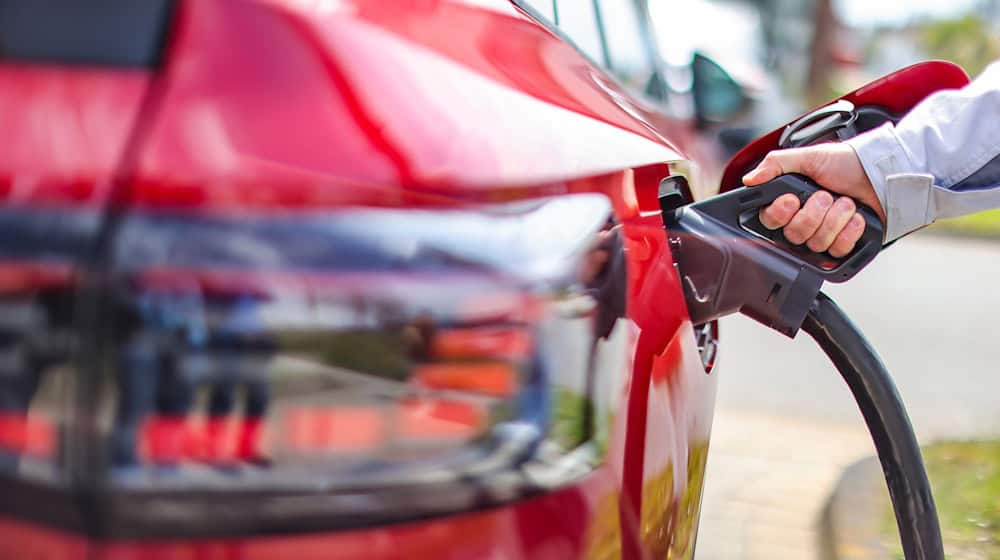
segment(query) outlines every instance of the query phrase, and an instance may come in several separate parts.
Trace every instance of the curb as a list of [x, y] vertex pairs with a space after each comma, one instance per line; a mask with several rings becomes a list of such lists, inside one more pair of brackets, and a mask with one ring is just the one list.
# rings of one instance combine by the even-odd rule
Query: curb
[[889, 500], [880, 464], [875, 457], [869, 457], [853, 464], [846, 468], [823, 510], [820, 521], [820, 553], [823, 560], [890, 560], [889, 553], [881, 541], [879, 531]]

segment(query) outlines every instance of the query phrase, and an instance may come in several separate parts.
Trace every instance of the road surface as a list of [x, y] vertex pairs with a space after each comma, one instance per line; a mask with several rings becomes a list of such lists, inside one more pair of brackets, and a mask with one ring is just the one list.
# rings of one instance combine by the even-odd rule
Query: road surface
[[[880, 353], [909, 409], [919, 438], [926, 441], [946, 437], [965, 437], [1000, 433], [1000, 242], [960, 239], [922, 234], [907, 238], [886, 250], [873, 264], [848, 284], [826, 286], [825, 290], [850, 315]], [[719, 408], [758, 411], [850, 425], [862, 422], [848, 391], [834, 369], [805, 333], [792, 341], [741, 316], [724, 321], [722, 335], [724, 348], [718, 403]]]
[[[805, 333], [792, 341], [743, 317], [733, 317], [722, 322], [722, 356], [717, 407], [710, 452], [696, 559], [820, 559], [820, 515], [845, 466], [874, 453], [858, 410], [835, 369]], [[885, 251], [875, 262], [847, 285], [828, 285], [826, 291], [850, 315], [879, 352], [896, 381], [920, 440], [1000, 436], [1000, 243], [920, 234], [910, 236]]]

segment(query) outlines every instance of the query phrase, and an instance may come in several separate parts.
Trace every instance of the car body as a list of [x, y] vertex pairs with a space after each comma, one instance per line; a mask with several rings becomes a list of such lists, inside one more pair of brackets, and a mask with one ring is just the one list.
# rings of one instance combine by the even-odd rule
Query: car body
[[[64, 558], [261, 557], [677, 557], [693, 554], [716, 383], [714, 325], [695, 333], [687, 318], [657, 210], [657, 186], [666, 175], [683, 174], [704, 193], [694, 152], [704, 151], [690, 120], [670, 115], [665, 99], [641, 95], [657, 79], [655, 68], [614, 67], [606, 40], [600, 65], [573, 43], [586, 40], [520, 1], [472, 0], [181, 0], [138, 3], [110, 1], [90, 10], [54, 3], [0, 2], [7, 48], [0, 70], [0, 109], [11, 148], [0, 154], [3, 336], [0, 435], [2, 506], [0, 557]], [[636, 16], [635, 29], [649, 32], [640, 4], [622, 0], [617, 8]], [[653, 62], [650, 37], [635, 37], [638, 51], [621, 51]], [[561, 1], [564, 22], [575, 9], [594, 10], [589, 3]], [[30, 29], [62, 31], [62, 42]]]
[[[704, 169], [713, 164], [690, 119], [672, 115], [655, 67], [619, 65], [618, 52], [594, 9], [614, 2], [474, 0], [171, 0], [31, 3], [1, 0], [0, 115], [8, 141], [0, 154], [0, 542], [1, 558], [546, 558], [689, 557], [693, 555], [716, 388], [717, 325], [691, 326], [659, 214], [657, 195], [662, 178], [682, 176], [694, 192], [711, 193]], [[878, 100], [900, 113], [935, 88], [961, 83], [965, 75], [939, 66], [886, 81], [879, 95], [851, 93], [853, 101]], [[725, 172], [730, 183], [775, 144], [774, 132], [739, 153]], [[641, 4], [621, 0], [615, 9], [635, 14], [640, 58], [656, 61]]]

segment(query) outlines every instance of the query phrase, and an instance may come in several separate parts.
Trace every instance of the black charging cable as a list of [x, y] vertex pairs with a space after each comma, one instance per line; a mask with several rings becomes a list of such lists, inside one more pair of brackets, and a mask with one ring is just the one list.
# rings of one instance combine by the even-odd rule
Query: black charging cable
[[834, 364], [849, 387], [866, 422], [882, 466], [896, 518], [905, 558], [909, 560], [943, 560], [944, 556], [941, 532], [929, 481], [919, 446], [904, 406], [891, 377], [876, 352], [839, 306], [823, 293], [819, 293], [807, 314], [801, 329], [813, 338]]

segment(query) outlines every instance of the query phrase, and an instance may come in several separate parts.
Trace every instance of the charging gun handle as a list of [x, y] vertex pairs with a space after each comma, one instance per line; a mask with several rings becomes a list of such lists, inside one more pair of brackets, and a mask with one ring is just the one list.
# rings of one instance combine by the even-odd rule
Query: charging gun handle
[[759, 211], [785, 193], [791, 193], [804, 200], [822, 188], [803, 175], [785, 174], [759, 186], [739, 188], [708, 199], [684, 206], [677, 205], [682, 199], [674, 190], [667, 188], [669, 178], [662, 183], [660, 199], [664, 222], [685, 295], [689, 316], [694, 324], [702, 324], [732, 313], [740, 312], [790, 337], [795, 335], [824, 281], [843, 282], [851, 278], [873, 260], [882, 248], [883, 224], [872, 209], [859, 205], [859, 210], [866, 220], [866, 230], [851, 253], [840, 259], [825, 253], [815, 253], [805, 247], [790, 244], [779, 230], [769, 231], [760, 224]]
[[826, 281], [838, 283], [848, 280], [873, 260], [882, 248], [884, 233], [883, 223], [874, 210], [864, 204], [856, 203], [857, 211], [865, 220], [865, 231], [851, 252], [845, 257], [834, 257], [828, 253], [816, 253], [804, 246], [793, 244], [785, 238], [782, 228], [771, 230], [764, 227], [759, 218], [759, 211], [785, 194], [794, 194], [803, 205], [813, 194], [824, 189], [808, 177], [793, 173], [780, 176], [759, 186], [741, 188], [690, 206], [747, 237], [755, 237], [769, 241], [778, 250], [789, 253], [810, 267]]

